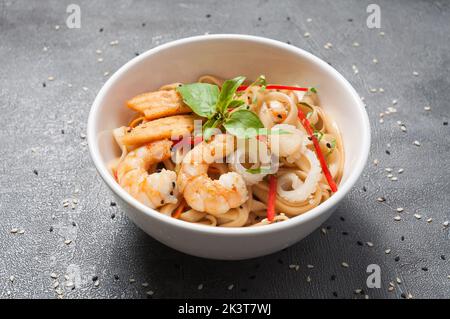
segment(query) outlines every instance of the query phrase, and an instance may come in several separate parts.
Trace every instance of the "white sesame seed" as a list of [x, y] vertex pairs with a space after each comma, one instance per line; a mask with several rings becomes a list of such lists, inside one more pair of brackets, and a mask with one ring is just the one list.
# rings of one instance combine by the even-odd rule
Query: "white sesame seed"
[[71, 279], [70, 278], [69, 275], [65, 274], [67, 275], [64, 275], [64, 279], [67, 281]]
[[447, 275], [447, 278], [450, 279], [450, 275]]
[[379, 92], [382, 93], [385, 91], [384, 88], [379, 88]]
[[371, 88], [370, 91], [372, 93], [376, 93], [377, 91], [377, 89], [375, 88]]
[[392, 168], [385, 168], [385, 171], [388, 172], [392, 172]]
[[15, 276], [11, 275], [9, 279], [10, 279], [11, 282], [14, 282], [15, 278]]
[[444, 221], [443, 224], [444, 227], [448, 227], [449, 225], [449, 221]]
[[371, 242], [368, 242], [366, 243], [368, 247], [372, 247], [375, 245]]
[[97, 54], [101, 54], [102, 52], [102, 50], [98, 49], [96, 51]]
[[136, 280], [134, 278], [130, 278], [129, 281], [131, 283], [135, 283]]
[[398, 170], [399, 175], [400, 174], [404, 172], [404, 170], [405, 169], [401, 168], [399, 169]]
[[416, 76], [420, 75], [419, 74], [417, 71], [413, 71], [413, 75]]
[[388, 289], [389, 292], [391, 292], [395, 289], [394, 288], [393, 286], [389, 286]]
[[425, 106], [424, 109], [426, 111], [430, 111], [431, 109], [431, 107], [429, 106]]
[[377, 200], [379, 202], [385, 202], [385, 198], [383, 197], [378, 197]]
[[413, 143], [414, 145], [419, 146], [421, 145], [419, 141], [415, 140]]
[[397, 215], [397, 216], [394, 217], [395, 222], [396, 221], [400, 221], [401, 219], [401, 217]]
[[393, 176], [393, 174], [387, 174], [388, 179], [389, 178], [392, 178]]
[[414, 217], [417, 219], [421, 219], [422, 217], [422, 215], [416, 213], [415, 215], [414, 213]]
[[73, 287], [74, 285], [75, 284], [71, 281], [67, 281], [65, 285], [67, 286], [65, 287]]
[[380, 36], [384, 36], [385, 34], [386, 33], [382, 31], [380, 32], [379, 33]]
[[392, 104], [395, 105], [399, 102], [395, 99], [393, 101], [392, 99]]
[[48, 51], [48, 47], [44, 46], [43, 49], [44, 52], [47, 52]]
[[354, 47], [358, 47], [361, 45], [357, 42], [353, 42], [352, 46], [353, 45]]
[[403, 207], [399, 207], [395, 210], [398, 212], [403, 212], [404, 210], [404, 208]]
[[68, 85], [69, 88], [73, 87], [73, 86], [70, 82]]
[[398, 178], [394, 176], [395, 177], [391, 177], [390, 180], [393, 181], [397, 181], [398, 179]]
[[397, 276], [396, 281], [399, 285], [400, 284], [402, 283], [401, 279], [398, 277]]
[[18, 234], [24, 234], [25, 232], [26, 231], [22, 229], [18, 231]]
[[379, 162], [378, 159], [374, 159], [373, 162], [374, 165], [378, 165]]
[[296, 265], [294, 264], [290, 264], [289, 267], [291, 269], [295, 269]]
[[97, 280], [94, 282], [94, 286], [97, 287], [98, 287], [100, 283], [99, 280]]
[[429, 223], [430, 223], [434, 220], [431, 218], [429, 218], [426, 220], [428, 224]]
[[64, 244], [69, 245], [71, 244], [72, 240], [68, 240], [70, 239], [66, 240], [65, 239]]
[[55, 281], [52, 286], [54, 289], [58, 288], [59, 286], [59, 282], [57, 281]]
[[309, 32], [305, 32], [304, 35], [305, 39], [306, 38], [310, 37], [310, 33]]
[[307, 267], [309, 269], [313, 269], [314, 267], [314, 265], [308, 264]]
[[56, 78], [53, 76], [48, 76], [47, 80], [48, 78], [48, 81], [52, 81]]
[[390, 254], [391, 250], [392, 249], [386, 249], [385, 252], [385, 254]]
[[199, 284], [197, 288], [198, 290], [202, 290], [203, 288], [203, 284]]
[[154, 291], [150, 290], [145, 293], [150, 296], [154, 295]]
[[306, 280], [308, 283], [311, 282], [311, 277], [309, 276], [307, 276]]
[[51, 273], [50, 276], [51, 278], [56, 279], [60, 276], [59, 275], [55, 273]]
[[111, 41], [110, 44], [112, 46], [114, 46], [118, 44], [120, 42], [117, 40], [113, 40], [115, 41]]
[[82, 87], [83, 90], [86, 91], [89, 89], [86, 87]]
[[342, 267], [347, 268], [349, 267], [349, 264], [345, 262], [343, 262], [341, 263]]
[[377, 62], [379, 61], [375, 58], [371, 61], [375, 64], [379, 63]]
[[325, 228], [321, 228], [321, 232], [324, 234], [327, 234], [327, 229]]
[[103, 75], [105, 76], [108, 76], [109, 74], [109, 72], [107, 71], [106, 72], [105, 71]]
[[384, 123], [384, 119], [382, 118], [380, 118], [379, 121], [380, 124], [383, 124]]
[[60, 28], [60, 26], [59, 25], [55, 25], [54, 29], [55, 27], [55, 30], [59, 30]]
[[103, 57], [102, 59], [101, 57], [96, 60], [99, 62], [103, 62]]
[[232, 290], [234, 287], [233, 283], [232, 285], [231, 283], [227, 288], [228, 290]]
[[306, 22], [307, 21], [308, 22], [312, 22], [312, 18], [307, 18]]
[[148, 287], [150, 285], [146, 282], [145, 282], [141, 284], [143, 288], [144, 287]]
[[10, 230], [11, 231], [9, 232], [14, 234], [18, 232], [18, 228], [13, 228]]
[[411, 293], [408, 293], [407, 297], [408, 299], [412, 299], [413, 297]]
[[355, 289], [354, 292], [356, 294], [361, 294], [362, 290], [363, 289]]

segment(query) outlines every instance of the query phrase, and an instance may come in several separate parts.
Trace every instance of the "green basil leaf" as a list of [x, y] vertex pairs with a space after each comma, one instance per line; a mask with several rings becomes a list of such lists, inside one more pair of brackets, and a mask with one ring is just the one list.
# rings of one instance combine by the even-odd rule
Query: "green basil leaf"
[[237, 108], [245, 104], [245, 102], [241, 100], [233, 100], [229, 103], [228, 108]]
[[203, 126], [203, 139], [206, 141], [208, 141], [213, 134], [215, 133], [215, 129], [221, 125], [222, 121], [222, 119], [216, 117], [212, 117], [212, 118], [205, 122], [205, 123]]
[[271, 173], [271, 171], [270, 167], [268, 168], [261, 167], [257, 168], [254, 169], [252, 168], [247, 169], [246, 172], [252, 174], [264, 174]]
[[222, 86], [218, 100], [217, 105], [217, 111], [224, 113], [231, 102], [232, 101], [237, 89], [241, 86], [245, 79], [245, 77], [241, 76], [240, 76], [233, 79], [225, 81]]
[[265, 127], [256, 114], [251, 111], [243, 109], [244, 110], [233, 111], [223, 125], [227, 131], [227, 132], [240, 138], [247, 138], [256, 136], [261, 128]]
[[185, 104], [186, 104], [191, 108], [193, 112], [200, 116], [210, 118], [216, 111], [216, 105], [218, 100], [219, 94], [219, 88], [215, 85], [204, 83], [194, 83], [190, 84], [183, 85], [177, 88], [177, 90], [181, 95]]

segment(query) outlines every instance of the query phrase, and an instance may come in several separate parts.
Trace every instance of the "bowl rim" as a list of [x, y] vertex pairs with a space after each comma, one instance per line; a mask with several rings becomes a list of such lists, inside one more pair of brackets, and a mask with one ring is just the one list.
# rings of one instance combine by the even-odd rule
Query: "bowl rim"
[[[350, 83], [336, 70], [323, 60], [308, 52], [292, 45], [268, 38], [250, 35], [234, 34], [212, 34], [188, 37], [176, 40], [160, 45], [149, 50], [130, 60], [117, 70], [104, 84], [98, 93], [91, 107], [88, 118], [87, 131], [87, 138], [90, 155], [98, 172], [108, 187], [124, 201], [146, 216], [188, 231], [227, 236], [239, 235], [246, 236], [282, 231], [299, 225], [315, 219], [337, 205], [350, 191], [360, 176], [366, 164], [369, 155], [371, 135], [370, 125], [367, 113], [359, 95]], [[215, 227], [187, 222], [164, 215], [153, 209], [139, 202], [124, 190], [120, 186], [113, 178], [102, 160], [96, 140], [96, 125], [100, 104], [111, 87], [122, 74], [135, 64], [158, 52], [189, 43], [203, 42], [213, 40], [242, 40], [279, 48], [301, 56], [317, 64], [325, 70], [334, 74], [337, 79], [353, 97], [356, 103], [355, 108], [358, 112], [358, 117], [363, 120], [362, 145], [362, 155], [357, 159], [347, 179], [331, 197], [316, 207], [305, 213], [282, 222], [254, 227]]]

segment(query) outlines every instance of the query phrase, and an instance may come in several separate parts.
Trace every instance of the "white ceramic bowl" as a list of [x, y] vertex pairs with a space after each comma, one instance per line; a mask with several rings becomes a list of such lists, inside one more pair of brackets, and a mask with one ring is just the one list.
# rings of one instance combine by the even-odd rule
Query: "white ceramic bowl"
[[[136, 57], [123, 66], [107, 81], [98, 94], [91, 108], [88, 123], [88, 139], [90, 154], [100, 175], [112, 191], [122, 210], [142, 229], [151, 236], [168, 246], [191, 255], [214, 259], [233, 260], [257, 257], [281, 250], [299, 241], [320, 226], [331, 214], [358, 179], [367, 161], [370, 144], [370, 130], [368, 117], [359, 96], [343, 76], [325, 62], [311, 54], [291, 45], [265, 38], [243, 35], [209, 35], [182, 39], [159, 46]], [[118, 185], [107, 169], [107, 163], [120, 153], [112, 138], [111, 130], [128, 122], [132, 113], [123, 105], [126, 100], [140, 93], [157, 89], [164, 84], [174, 82], [195, 82], [199, 75], [211, 74], [226, 78], [243, 75], [250, 79], [254, 79], [261, 74], [265, 74], [269, 82], [284, 84], [298, 83], [303, 86], [313, 86], [318, 89], [321, 105], [336, 122], [341, 130], [345, 151], [345, 163], [344, 174], [338, 190], [331, 198], [305, 214], [277, 224], [248, 228], [223, 228], [192, 224], [163, 215], [137, 201]]]

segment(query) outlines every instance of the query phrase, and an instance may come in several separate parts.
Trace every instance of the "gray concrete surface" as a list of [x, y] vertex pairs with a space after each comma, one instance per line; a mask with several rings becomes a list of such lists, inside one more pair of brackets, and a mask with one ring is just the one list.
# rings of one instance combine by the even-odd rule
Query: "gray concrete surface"
[[[296, 298], [365, 298], [399, 298], [411, 296], [415, 298], [450, 298], [450, 260], [449, 229], [442, 224], [450, 219], [449, 172], [449, 129], [450, 7], [448, 1], [380, 1], [382, 29], [378, 30], [366, 28], [368, 0], [331, 1], [120, 1], [26, 1], [0, 0], [0, 242], [0, 298], [147, 298], [147, 291], [154, 291], [153, 298], [195, 297]], [[287, 41], [328, 61], [352, 83], [365, 100], [371, 121], [373, 138], [370, 160], [361, 179], [330, 220], [325, 223], [326, 235], [319, 230], [287, 250], [262, 258], [237, 262], [211, 261], [188, 256], [168, 248], [149, 237], [132, 224], [117, 206], [111, 206], [112, 195], [96, 173], [83, 138], [90, 106], [96, 94], [109, 75], [138, 53], [172, 40], [207, 33], [246, 33]], [[68, 29], [65, 24], [67, 5], [74, 2], [81, 6], [82, 29]], [[366, 267], [370, 264], [381, 265], [382, 288], [369, 290], [366, 286]], [[398, 111], [384, 116], [384, 124], [378, 115], [389, 107]], [[391, 168], [398, 181], [390, 181], [384, 168]], [[405, 123], [407, 131], [403, 133], [397, 121]], [[376, 200], [381, 195], [387, 199], [383, 204]], [[298, 272], [288, 267], [292, 264], [299, 265]], [[364, 289], [363, 294], [355, 294], [354, 289]], [[327, 42], [333, 43], [330, 49], [323, 48]], [[69, 199], [69, 207], [64, 207], [64, 199]], [[341, 262], [348, 262], [349, 268], [342, 267]], [[111, 47], [110, 41], [120, 41]], [[389, 282], [395, 283], [389, 292]]]

